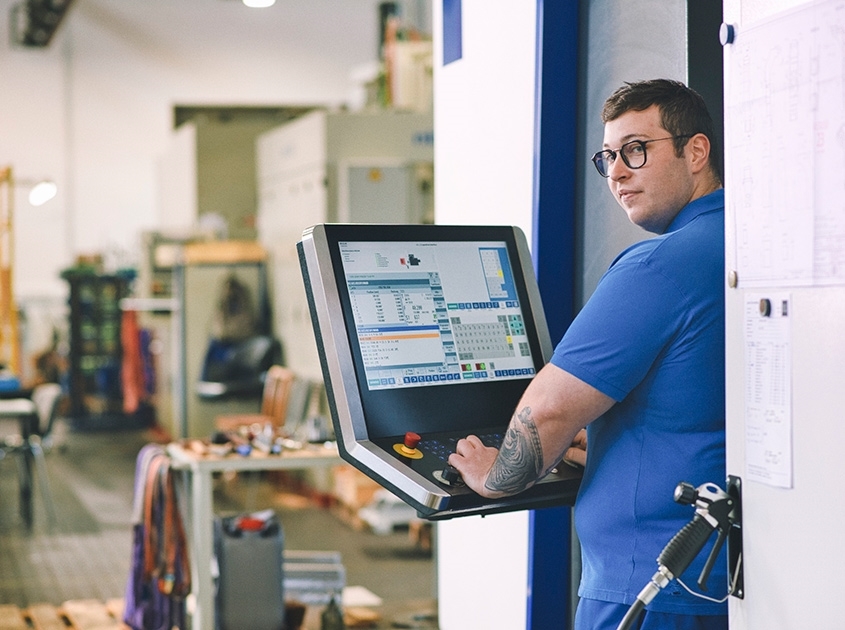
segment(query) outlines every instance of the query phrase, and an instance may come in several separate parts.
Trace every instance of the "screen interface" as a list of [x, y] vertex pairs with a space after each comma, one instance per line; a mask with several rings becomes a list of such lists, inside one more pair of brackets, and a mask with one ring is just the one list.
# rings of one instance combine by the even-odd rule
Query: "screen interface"
[[472, 382], [523, 379], [534, 375], [535, 369], [506, 243], [502, 241], [474, 242], [441, 241], [435, 242], [398, 241], [390, 242], [340, 241], [339, 249], [367, 386], [370, 391]]

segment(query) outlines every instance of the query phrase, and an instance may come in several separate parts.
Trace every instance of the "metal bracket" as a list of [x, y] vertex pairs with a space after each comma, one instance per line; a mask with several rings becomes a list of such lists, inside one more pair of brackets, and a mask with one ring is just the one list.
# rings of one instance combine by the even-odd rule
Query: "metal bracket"
[[726, 493], [735, 501], [734, 516], [727, 540], [727, 547], [730, 585], [730, 595], [744, 600], [744, 577], [742, 531], [742, 482], [740, 477], [729, 475], [727, 479]]

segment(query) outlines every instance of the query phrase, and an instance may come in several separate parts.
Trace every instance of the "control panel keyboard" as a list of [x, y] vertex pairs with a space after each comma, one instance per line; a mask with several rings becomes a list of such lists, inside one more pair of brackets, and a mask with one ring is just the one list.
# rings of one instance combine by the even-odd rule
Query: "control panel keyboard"
[[[453, 436], [454, 437], [434, 438], [423, 438], [418, 445], [421, 450], [436, 457], [445, 463], [451, 453], [455, 452], [456, 446], [461, 437]], [[503, 432], [477, 434], [484, 445], [489, 447], [500, 448], [504, 434]]]

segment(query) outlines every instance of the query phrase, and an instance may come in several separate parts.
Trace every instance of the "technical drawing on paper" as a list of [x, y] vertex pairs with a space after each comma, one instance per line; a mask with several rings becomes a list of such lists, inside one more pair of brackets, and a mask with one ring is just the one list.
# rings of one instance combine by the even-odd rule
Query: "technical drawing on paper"
[[736, 262], [741, 286], [765, 286], [845, 284], [845, 2], [827, 0], [739, 29], [735, 42], [727, 49], [726, 120], [728, 159], [726, 176], [728, 213], [736, 222]]

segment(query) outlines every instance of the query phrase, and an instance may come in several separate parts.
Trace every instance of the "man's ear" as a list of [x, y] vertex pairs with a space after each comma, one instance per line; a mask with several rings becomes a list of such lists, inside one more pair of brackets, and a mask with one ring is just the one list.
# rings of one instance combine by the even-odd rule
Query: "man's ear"
[[709, 156], [711, 148], [710, 142], [707, 136], [702, 133], [698, 133], [691, 138], [686, 146], [687, 156], [690, 161], [693, 173], [697, 173], [709, 167]]

